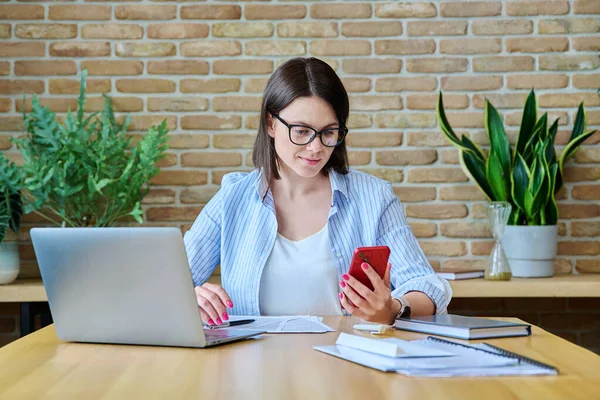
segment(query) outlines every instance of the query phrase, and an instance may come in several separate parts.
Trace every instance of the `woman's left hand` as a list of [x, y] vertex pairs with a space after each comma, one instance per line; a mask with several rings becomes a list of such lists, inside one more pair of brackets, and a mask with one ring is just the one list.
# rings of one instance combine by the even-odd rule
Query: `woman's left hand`
[[390, 275], [391, 263], [388, 263], [383, 280], [368, 263], [362, 263], [362, 267], [374, 287], [373, 291], [348, 274], [342, 275], [340, 299], [341, 305], [352, 315], [373, 323], [388, 324], [393, 323], [395, 316], [399, 309], [400, 305], [398, 301], [394, 300], [391, 296]]

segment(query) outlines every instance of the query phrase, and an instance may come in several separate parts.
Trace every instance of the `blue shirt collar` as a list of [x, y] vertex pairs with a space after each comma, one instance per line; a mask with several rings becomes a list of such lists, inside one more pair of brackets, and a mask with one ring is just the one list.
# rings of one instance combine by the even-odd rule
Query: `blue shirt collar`
[[[332, 189], [332, 206], [337, 192], [338, 192], [348, 198], [348, 192], [347, 183], [344, 175], [340, 174], [333, 169], [329, 169], [329, 176]], [[266, 196], [269, 189], [268, 184], [263, 178], [263, 169], [258, 169], [255, 183], [258, 195], [262, 202]]]

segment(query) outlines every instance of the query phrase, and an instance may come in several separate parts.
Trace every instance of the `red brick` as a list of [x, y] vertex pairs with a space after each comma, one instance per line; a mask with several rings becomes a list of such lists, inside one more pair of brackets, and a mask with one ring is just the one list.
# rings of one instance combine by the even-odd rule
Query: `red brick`
[[464, 77], [460, 76], [449, 76], [447, 77], [441, 77], [441, 83], [442, 89], [450, 91], [456, 90], [461, 91], [466, 90], [470, 91], [483, 90], [492, 90], [502, 88], [502, 76], [468, 76]]
[[345, 138], [346, 144], [350, 147], [382, 147], [399, 146], [402, 142], [402, 133], [388, 132], [375, 132], [371, 133], [362, 132], [358, 133], [351, 133]]
[[305, 5], [270, 5], [246, 4], [244, 12], [247, 20], [258, 20], [267, 19], [278, 20], [301, 19], [305, 17], [307, 13]]
[[417, 91], [431, 91], [437, 88], [437, 78], [430, 76], [413, 76], [409, 77], [394, 77], [376, 78], [376, 91], [381, 92]]
[[463, 72], [467, 70], [468, 60], [464, 58], [436, 57], [437, 58], [416, 58], [407, 60], [406, 68], [408, 72], [440, 73], [449, 72]]
[[436, 193], [435, 187], [407, 186], [403, 186], [399, 187], [394, 187], [393, 189], [396, 196], [404, 203], [409, 202], [418, 202], [431, 201], [435, 199]]
[[422, 165], [431, 164], [435, 162], [437, 158], [436, 150], [395, 150], [393, 151], [378, 151], [376, 154], [376, 162], [380, 165]]
[[77, 73], [77, 68], [75, 62], [68, 60], [61, 61], [49, 60], [39, 60], [35, 61], [15, 61], [14, 68], [15, 75], [35, 75], [39, 76], [48, 75], [73, 75]]
[[574, 203], [572, 204], [558, 203], [559, 214], [562, 219], [583, 219], [592, 218], [600, 216], [600, 204], [578, 204]]
[[181, 116], [181, 129], [188, 129], [213, 130], [218, 129], [239, 129], [241, 126], [241, 117], [238, 115], [233, 115], [229, 116], [225, 115], [197, 115], [193, 116]]
[[402, 171], [398, 169], [386, 168], [361, 168], [358, 170], [375, 176], [392, 183], [402, 182], [404, 178], [404, 175]]
[[175, 185], [187, 186], [202, 185], [206, 184], [208, 177], [207, 172], [203, 171], [198, 171], [186, 170], [180, 171], [166, 170], [162, 170], [158, 175], [151, 179], [151, 185], [166, 185], [170, 186]]
[[147, 195], [143, 198], [142, 204], [174, 204], [176, 197], [176, 191], [169, 189], [151, 189]]
[[436, 45], [433, 39], [393, 39], [388, 40], [375, 40], [375, 54], [389, 54], [393, 55], [414, 54], [431, 54], [435, 51]]
[[575, 0], [574, 5], [574, 14], [600, 14], [600, 4], [595, 0]]
[[40, 5], [11, 4], [9, 5], [0, 5], [0, 20], [39, 20], [44, 19], [44, 7]]
[[466, 242], [456, 241], [419, 241], [420, 246], [425, 254], [429, 256], [446, 256], [450, 257], [463, 256], [467, 254], [466, 246]]
[[568, 84], [568, 77], [564, 74], [541, 74], [537, 72], [530, 75], [513, 75], [507, 76], [506, 86], [510, 89], [533, 89], [560, 88], [565, 88]]
[[428, 204], [423, 204], [421, 205], [410, 205], [406, 206], [406, 213], [407, 217], [433, 219], [439, 219], [462, 218], [467, 216], [467, 209], [465, 205], [450, 205]]
[[400, 72], [402, 67], [402, 61], [395, 59], [378, 59], [374, 58], [362, 59], [349, 59], [345, 58], [342, 62], [342, 68], [346, 73], [361, 74], [395, 73]]
[[147, 31], [148, 38], [169, 39], [203, 38], [208, 36], [209, 32], [209, 27], [207, 24], [185, 23], [167, 23], [163, 24], [153, 24], [148, 26]]
[[445, 167], [443, 168], [425, 168], [411, 169], [408, 173], [408, 182], [421, 183], [427, 182], [428, 183], [462, 182], [468, 181], [469, 179], [460, 168], [451, 168]]
[[149, 61], [147, 65], [148, 74], [164, 74], [171, 75], [169, 74], [180, 75], [186, 74], [195, 75], [205, 75], [209, 73], [209, 62], [202, 60], [162, 60], [158, 61]]
[[465, 2], [456, 1], [452, 2], [440, 3], [440, 14], [444, 17], [469, 17], [492, 16], [497, 16], [501, 14], [502, 4], [498, 2], [487, 1], [475, 2]]
[[180, 82], [180, 90], [184, 93], [214, 93], [237, 92], [239, 91], [241, 84], [241, 80], [236, 78], [215, 78], [213, 79], [185, 79]]
[[549, 15], [561, 15], [568, 14], [570, 8], [569, 5], [569, 1], [552, 0], [554, 1], [512, 1], [506, 4], [506, 14], [512, 16], [526, 16]]
[[76, 5], [71, 4], [67, 5], [53, 5], [49, 6], [49, 20], [110, 20], [111, 16], [111, 7], [104, 5]]
[[600, 236], [600, 222], [596, 221], [584, 222], [571, 222], [571, 235], [575, 237], [593, 237]]
[[468, 25], [466, 21], [409, 21], [407, 24], [407, 30], [408, 36], [443, 36], [448, 35], [452, 36], [457, 35], [465, 35], [467, 32], [467, 27]]
[[437, 16], [437, 11], [435, 5], [430, 2], [388, 2], [381, 4], [375, 4], [375, 16], [381, 18], [429, 18]]
[[0, 94], [22, 94], [43, 93], [45, 85], [43, 80], [14, 80], [0, 79]]
[[240, 19], [242, 14], [241, 6], [237, 5], [218, 5], [203, 5], [181, 6], [181, 19]]
[[146, 210], [147, 219], [151, 221], [194, 221], [200, 213], [203, 207], [153, 207]]
[[577, 272], [582, 273], [600, 273], [600, 259], [596, 258], [592, 259], [581, 259], [576, 261], [576, 268]]
[[0, 43], [0, 57], [40, 57], [45, 55], [45, 43], [41, 42], [10, 42], [7, 41]]
[[116, 19], [124, 20], [168, 20], [176, 18], [177, 8], [175, 5], [144, 5], [136, 4], [134, 5], [123, 5], [115, 6], [115, 15]]
[[344, 4], [327, 3], [329, 4], [312, 4], [310, 7], [310, 17], [317, 19], [340, 19], [363, 18], [369, 18], [371, 15], [371, 5], [364, 3], [355, 3], [350, 7]]

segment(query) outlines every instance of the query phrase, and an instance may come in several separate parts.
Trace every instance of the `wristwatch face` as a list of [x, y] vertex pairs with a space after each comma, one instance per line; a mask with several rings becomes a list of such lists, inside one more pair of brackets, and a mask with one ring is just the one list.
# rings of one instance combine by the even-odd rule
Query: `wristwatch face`
[[400, 315], [400, 318], [409, 318], [411, 313], [411, 309], [410, 306], [406, 305], [403, 309]]
[[402, 297], [397, 299], [401, 303], [401, 308], [398, 313], [396, 317], [396, 319], [403, 318], [409, 318], [411, 313], [411, 309], [410, 306], [406, 300]]

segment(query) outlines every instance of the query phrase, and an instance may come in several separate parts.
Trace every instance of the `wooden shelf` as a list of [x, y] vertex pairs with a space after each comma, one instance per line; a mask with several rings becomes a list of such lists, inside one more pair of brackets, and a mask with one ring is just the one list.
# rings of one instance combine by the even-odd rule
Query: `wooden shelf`
[[10, 284], [0, 285], [0, 302], [43, 302], [47, 301], [47, 297], [45, 289], [40, 279], [26, 279], [22, 280], [18, 280]]
[[489, 281], [482, 278], [476, 279], [453, 281], [449, 281], [453, 290], [453, 297], [457, 298], [510, 297], [600, 297], [600, 274], [587, 274], [583, 275], [561, 275], [548, 278], [514, 278], [509, 281]]
[[[453, 290], [453, 298], [530, 297], [600, 297], [600, 274], [587, 274], [583, 275], [562, 275], [549, 278], [534, 278], [530, 279], [520, 278], [514, 278], [510, 281], [489, 281], [482, 279], [475, 279], [455, 281], [449, 281]], [[41, 280], [29, 279], [27, 280], [19, 280], [9, 285], [0, 285], [0, 302], [26, 302], [47, 301], [46, 293]], [[220, 276], [211, 276], [208, 280], [212, 283], [220, 284]]]

